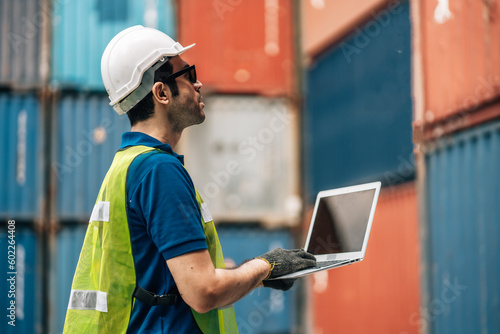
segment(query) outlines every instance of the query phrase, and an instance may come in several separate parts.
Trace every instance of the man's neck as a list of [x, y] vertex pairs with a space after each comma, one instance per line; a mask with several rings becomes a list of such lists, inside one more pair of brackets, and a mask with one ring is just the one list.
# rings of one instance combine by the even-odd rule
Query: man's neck
[[146, 134], [160, 141], [160, 142], [169, 144], [173, 151], [178, 143], [181, 137], [182, 133], [175, 133], [168, 128], [167, 129], [160, 127], [147, 125], [141, 122], [131, 127], [131, 132], [141, 132]]

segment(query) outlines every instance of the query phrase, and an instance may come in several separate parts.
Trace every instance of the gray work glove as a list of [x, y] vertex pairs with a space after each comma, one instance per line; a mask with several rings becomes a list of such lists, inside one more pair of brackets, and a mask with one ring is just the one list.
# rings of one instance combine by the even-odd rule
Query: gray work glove
[[285, 291], [289, 290], [293, 285], [297, 278], [293, 278], [289, 279], [284, 279], [268, 280], [264, 280], [262, 283], [264, 287]]
[[285, 249], [277, 248], [256, 258], [267, 261], [270, 267], [270, 271], [264, 282], [268, 279], [277, 277], [311, 267], [316, 266], [316, 260], [313, 254], [307, 252], [302, 249], [287, 250]]

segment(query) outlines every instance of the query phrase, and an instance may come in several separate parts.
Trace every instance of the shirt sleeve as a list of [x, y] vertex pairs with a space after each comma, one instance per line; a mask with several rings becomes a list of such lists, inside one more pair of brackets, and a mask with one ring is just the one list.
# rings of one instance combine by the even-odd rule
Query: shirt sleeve
[[160, 154], [155, 154], [152, 160], [156, 160], [150, 170], [144, 175], [130, 198], [131, 201], [136, 201], [136, 206], [143, 218], [146, 225], [147, 232], [160, 252], [166, 260], [197, 250], [207, 249], [205, 238], [202, 225], [200, 209], [197, 201], [193, 183], [187, 171], [182, 164], [173, 157]]

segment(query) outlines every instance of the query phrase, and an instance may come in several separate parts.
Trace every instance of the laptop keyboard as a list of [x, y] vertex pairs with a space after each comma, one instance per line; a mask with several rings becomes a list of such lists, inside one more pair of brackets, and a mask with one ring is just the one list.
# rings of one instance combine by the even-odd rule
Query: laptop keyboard
[[347, 260], [334, 260], [330, 261], [324, 261], [318, 262], [316, 267], [313, 267], [310, 269], [315, 268], [321, 268], [332, 265], [339, 263], [347, 262]]

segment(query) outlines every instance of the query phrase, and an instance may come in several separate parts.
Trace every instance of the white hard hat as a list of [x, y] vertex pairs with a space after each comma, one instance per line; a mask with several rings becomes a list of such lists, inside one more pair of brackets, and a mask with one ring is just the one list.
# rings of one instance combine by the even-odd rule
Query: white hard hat
[[150, 92], [154, 83], [154, 71], [172, 57], [179, 55], [194, 45], [184, 47], [164, 33], [158, 30], [137, 25], [126, 29], [117, 34], [108, 44], [101, 59], [101, 73], [103, 82], [110, 99], [110, 104], [119, 115], [126, 113]]

